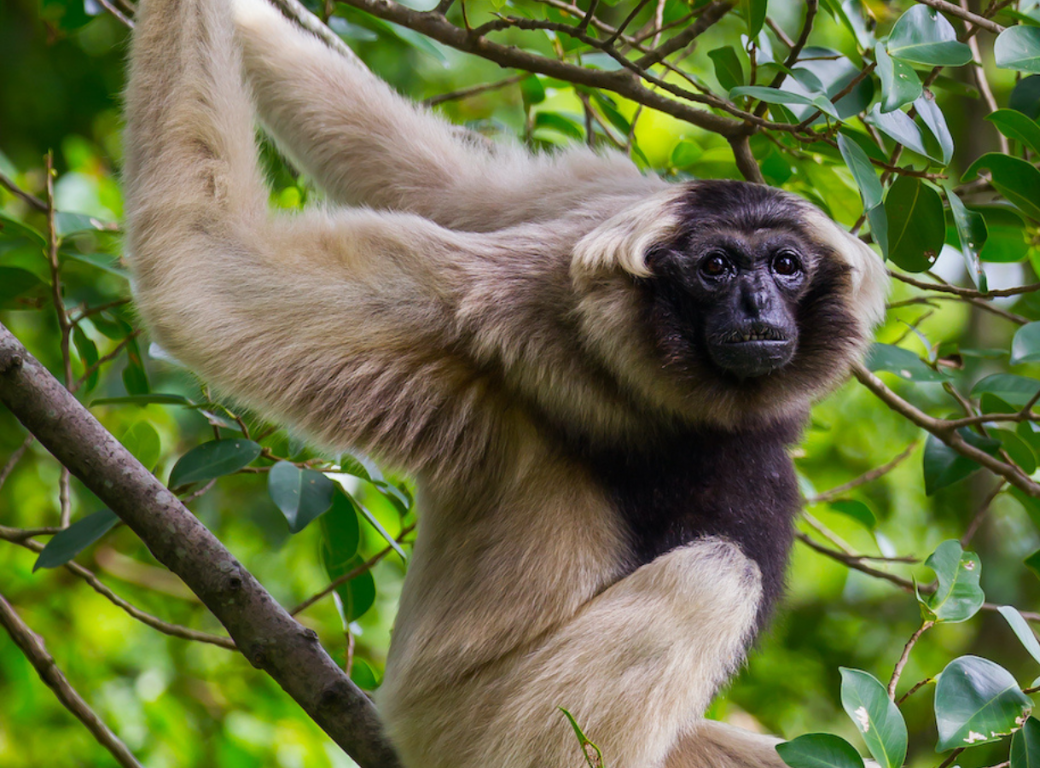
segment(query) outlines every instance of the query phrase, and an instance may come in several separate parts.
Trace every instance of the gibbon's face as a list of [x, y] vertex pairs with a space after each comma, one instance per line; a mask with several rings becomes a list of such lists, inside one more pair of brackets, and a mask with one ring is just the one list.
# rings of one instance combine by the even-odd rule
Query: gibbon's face
[[848, 268], [814, 240], [804, 220], [804, 205], [767, 187], [735, 182], [701, 182], [693, 186], [683, 213], [683, 226], [677, 239], [648, 253], [651, 327], [668, 366], [688, 370], [702, 380], [706, 371], [714, 371], [714, 378], [756, 388], [756, 380], [797, 379], [825, 362], [859, 335], [843, 303]]

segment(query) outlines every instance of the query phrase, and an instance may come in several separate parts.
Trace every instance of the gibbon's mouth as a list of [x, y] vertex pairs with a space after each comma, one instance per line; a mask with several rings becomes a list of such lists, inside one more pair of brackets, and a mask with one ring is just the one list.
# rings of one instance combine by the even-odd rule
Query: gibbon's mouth
[[710, 355], [717, 366], [741, 378], [750, 378], [768, 374], [784, 366], [793, 358], [796, 347], [796, 341], [778, 327], [766, 325], [755, 325], [732, 330], [713, 339], [708, 344]]

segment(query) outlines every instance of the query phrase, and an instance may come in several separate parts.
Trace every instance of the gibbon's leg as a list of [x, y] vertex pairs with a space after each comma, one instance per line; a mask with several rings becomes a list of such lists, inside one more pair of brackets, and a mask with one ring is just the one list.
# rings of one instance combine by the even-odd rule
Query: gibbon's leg
[[787, 768], [785, 764], [774, 747], [783, 741], [775, 737], [753, 733], [740, 728], [716, 721], [702, 720], [686, 732], [670, 751], [664, 768]]
[[455, 310], [466, 280], [461, 265], [481, 235], [455, 235], [415, 216], [358, 210], [275, 219], [266, 210], [267, 193], [257, 168], [252, 109], [244, 87], [228, 0], [143, 0], [134, 40], [127, 100], [127, 159], [125, 171], [129, 245], [137, 302], [155, 336], [166, 349], [220, 389], [279, 419], [292, 422], [331, 445], [354, 444], [412, 470], [448, 451], [457, 456], [480, 437], [474, 423], [484, 390], [458, 349]]
[[425, 109], [408, 102], [371, 73], [291, 23], [266, 0], [234, 0], [235, 16], [247, 74], [253, 88], [262, 121], [294, 163], [318, 182], [334, 201], [417, 213], [450, 228], [488, 231], [527, 221], [553, 218], [598, 196], [661, 189], [663, 181], [642, 176], [631, 162], [619, 155], [601, 157], [585, 149], [573, 149], [556, 156], [535, 157], [513, 146], [490, 150], [460, 136], [458, 130]]
[[743, 660], [745, 644], [754, 627], [761, 593], [759, 568], [732, 543], [709, 538], [669, 552], [631, 573], [588, 602], [570, 621], [546, 633], [542, 642], [527, 645], [453, 686], [414, 693], [407, 678], [387, 679], [381, 699], [391, 735], [406, 765], [423, 765], [433, 768], [565, 768], [583, 763], [578, 742], [558, 707], [570, 711], [589, 738], [601, 748], [606, 764], [615, 768], [652, 768], [662, 766], [671, 746], [698, 720], [718, 688]]

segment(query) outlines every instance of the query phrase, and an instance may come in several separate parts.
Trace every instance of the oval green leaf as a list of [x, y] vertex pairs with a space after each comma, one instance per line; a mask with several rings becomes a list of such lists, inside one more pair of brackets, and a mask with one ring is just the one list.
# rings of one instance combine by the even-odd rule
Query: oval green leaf
[[153, 471], [161, 456], [161, 440], [155, 428], [148, 421], [138, 421], [129, 427], [119, 440], [125, 448], [150, 471]]
[[1005, 619], [1024, 647], [1036, 661], [1040, 664], [1040, 642], [1020, 612], [1012, 606], [998, 606], [998, 610]]
[[988, 283], [981, 259], [981, 252], [988, 239], [988, 229], [982, 214], [968, 209], [954, 192], [948, 189], [946, 193], [960, 244], [960, 249], [965, 261], [966, 268], [977, 288], [985, 293], [988, 289]]
[[235, 472], [247, 466], [259, 456], [262, 450], [260, 445], [250, 440], [240, 439], [227, 439], [208, 442], [194, 448], [179, 459], [171, 471], [168, 487], [176, 488], [193, 483], [204, 482]]
[[309, 469], [301, 469], [290, 462], [280, 461], [273, 466], [268, 476], [268, 485], [269, 495], [288, 521], [290, 532], [295, 534], [302, 530], [312, 521], [327, 511], [331, 507], [337, 486], [323, 474]]
[[792, 768], [863, 768], [864, 761], [853, 746], [843, 738], [831, 734], [815, 733], [800, 736], [790, 741], [776, 745], [776, 750], [785, 763]]
[[962, 177], [962, 181], [970, 181], [976, 178], [980, 169], [989, 169], [993, 186], [1021, 211], [1032, 218], [1040, 221], [1040, 170], [1021, 158], [992, 152], [985, 154], [972, 163]]
[[1034, 152], [1040, 154], [1040, 127], [1035, 120], [1014, 109], [1000, 109], [986, 116], [986, 120], [994, 123], [1000, 132], [1009, 138], [1019, 141]]
[[119, 518], [112, 512], [106, 509], [89, 515], [53, 536], [41, 552], [33, 567], [34, 572], [41, 568], [51, 568], [62, 565], [70, 561], [83, 550], [100, 539], [119, 522]]
[[795, 104], [813, 106], [834, 119], [838, 119], [838, 114], [836, 109], [829, 99], [822, 95], [810, 96], [762, 86], [743, 86], [729, 90], [730, 99], [741, 96], [748, 96], [770, 104]]
[[[926, 439], [923, 460], [923, 471], [926, 495], [932, 495], [939, 490], [967, 477], [982, 467], [976, 462], [959, 454], [933, 435], [929, 434]], [[998, 441], [988, 439], [966, 428], [957, 431], [965, 441], [991, 454], [995, 453], [1001, 445]]]
[[854, 141], [840, 133], [837, 138], [838, 147], [843, 159], [850, 170], [859, 189], [865, 210], [869, 210], [882, 203], [884, 191], [867, 153]]
[[319, 519], [324, 542], [324, 564], [332, 579], [350, 571], [349, 564], [356, 556], [360, 540], [360, 526], [354, 502], [343, 491], [338, 491], [334, 494], [330, 510]]
[[709, 51], [708, 56], [713, 62], [716, 78], [723, 89], [727, 91], [743, 85], [745, 81], [745, 77], [741, 61], [732, 46], [725, 46]]
[[972, 60], [972, 52], [968, 45], [958, 42], [956, 32], [951, 23], [935, 10], [924, 5], [914, 5], [897, 20], [887, 42], [887, 51], [893, 58], [928, 66], [962, 66]]
[[888, 113], [912, 102], [921, 96], [923, 86], [918, 76], [911, 66], [903, 62], [890, 57], [881, 43], [875, 47], [875, 57], [878, 72], [882, 87], [882, 93], [881, 112]]
[[875, 343], [871, 347], [865, 361], [866, 366], [871, 372], [884, 371], [892, 372], [909, 381], [922, 382], [941, 382], [948, 381], [949, 377], [930, 367], [917, 355], [911, 351], [897, 346], [879, 343]]
[[1007, 28], [997, 37], [994, 47], [994, 56], [998, 67], [1033, 73], [1040, 73], [1040, 28], [1019, 25]]
[[935, 692], [935, 714], [939, 737], [936, 751], [941, 752], [959, 747], [966, 747], [1001, 739], [1021, 727], [1033, 708], [1033, 701], [1022, 692], [1013, 676], [1005, 669], [989, 660], [974, 656], [963, 656], [950, 663], [939, 676]]
[[1040, 390], [1040, 380], [1011, 374], [993, 374], [984, 378], [975, 384], [971, 391], [971, 397], [978, 397], [985, 393], [991, 393], [1011, 404], [1018, 407], [1024, 407]]
[[1030, 716], [1020, 730], [1016, 732], [1012, 738], [1010, 750], [1010, 768], [1040, 768], [1040, 721]]
[[1040, 361], [1040, 322], [1032, 322], [1023, 326], [1016, 332], [1012, 342], [1010, 364], [1015, 365], [1023, 363]]
[[862, 735], [871, 753], [882, 768], [901, 768], [906, 756], [908, 741], [907, 729], [901, 713], [889, 697], [885, 687], [869, 673], [849, 668], [841, 668], [841, 699], [843, 707]]
[[898, 266], [910, 272], [921, 272], [930, 268], [937, 258], [945, 240], [945, 218], [942, 201], [937, 192], [917, 178], [908, 176], [900, 176], [893, 184], [888, 193], [884, 205], [888, 222], [888, 256]]
[[963, 551], [959, 542], [955, 540], [942, 542], [924, 564], [935, 572], [937, 580], [937, 590], [931, 595], [918, 595], [918, 599], [930, 619], [939, 622], [959, 623], [968, 620], [978, 612], [986, 599], [979, 585], [981, 570], [981, 561], [975, 553]]
[[860, 500], [848, 499], [841, 499], [829, 503], [829, 506], [835, 511], [857, 521], [869, 530], [873, 531], [877, 526], [877, 517], [867, 504]]

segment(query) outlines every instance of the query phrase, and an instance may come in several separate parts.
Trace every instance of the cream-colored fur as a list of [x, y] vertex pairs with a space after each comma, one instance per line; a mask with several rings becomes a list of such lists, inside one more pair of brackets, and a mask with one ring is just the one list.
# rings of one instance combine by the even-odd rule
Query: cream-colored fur
[[[221, 390], [330, 446], [362, 448], [418, 476], [422, 517], [379, 700], [392, 739], [408, 768], [561, 768], [581, 765], [579, 746], [557, 706], [572, 712], [614, 768], [744, 768], [780, 765], [768, 741], [700, 720], [710, 697], [740, 663], [759, 608], [759, 569], [732, 544], [715, 539], [698, 540], [627, 573], [627, 535], [620, 517], [586, 468], [552, 437], [561, 426], [596, 442], [636, 445], [656, 424], [680, 422], [725, 425], [798, 411], [842, 375], [843, 364], [805, 387], [782, 391], [767, 402], [698, 401], [652, 357], [642, 331], [637, 277], [648, 273], [646, 250], [681, 225], [681, 188], [641, 174], [625, 159], [576, 149], [548, 158], [467, 141], [451, 126], [400, 98], [368, 72], [294, 27], [262, 0], [228, 0], [142, 0], [131, 60], [125, 176], [129, 251], [138, 306], [159, 343]], [[270, 214], [253, 144], [254, 109], [285, 153], [326, 190], [331, 206], [292, 216]], [[865, 329], [883, 308], [884, 279], [874, 257], [804, 203], [824, 242], [853, 269], [845, 303]]]

